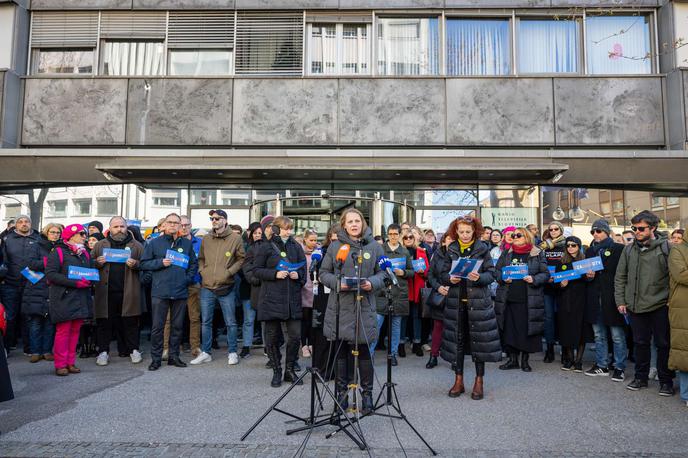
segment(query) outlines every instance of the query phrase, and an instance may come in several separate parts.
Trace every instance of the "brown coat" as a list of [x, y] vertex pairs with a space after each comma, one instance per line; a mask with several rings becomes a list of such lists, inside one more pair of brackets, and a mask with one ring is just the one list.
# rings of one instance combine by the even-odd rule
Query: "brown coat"
[[670, 285], [669, 302], [670, 339], [670, 348], [669, 365], [673, 370], [688, 371], [688, 241], [684, 241], [680, 244], [676, 245], [670, 250], [669, 259]]
[[[125, 267], [124, 290], [124, 297], [122, 307], [122, 316], [124, 317], [141, 315], [141, 289], [139, 277], [139, 261], [143, 254], [143, 247], [138, 241], [131, 239], [126, 246], [131, 250], [131, 258], [137, 261], [133, 268]], [[97, 243], [94, 248], [92, 256], [100, 273], [100, 281], [95, 283], [95, 319], [108, 318], [108, 280], [110, 263], [101, 264], [94, 260], [103, 255], [103, 249], [111, 247], [110, 241], [106, 238]]]
[[238, 235], [233, 233], [229, 226], [220, 234], [216, 234], [213, 230], [203, 237], [198, 258], [199, 272], [202, 278], [201, 287], [215, 291], [232, 287], [234, 283], [234, 277], [239, 271], [244, 261], [245, 255], [242, 238]]

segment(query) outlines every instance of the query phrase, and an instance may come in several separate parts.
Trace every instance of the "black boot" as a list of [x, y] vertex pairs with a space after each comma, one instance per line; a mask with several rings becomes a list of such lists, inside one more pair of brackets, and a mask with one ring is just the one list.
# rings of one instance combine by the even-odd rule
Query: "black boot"
[[425, 355], [424, 354], [422, 347], [420, 343], [413, 343], [412, 348], [413, 353], [417, 356], [421, 357]]
[[[343, 410], [345, 411], [349, 408], [348, 397], [348, 385], [349, 381], [347, 367], [347, 362], [345, 358], [340, 358], [336, 360], [335, 384], [337, 401]], [[336, 415], [340, 414], [339, 409], [335, 409], [335, 413]]]
[[518, 353], [509, 353], [507, 362], [499, 366], [500, 371], [501, 370], [508, 370], [517, 369], [519, 368], [518, 357]]
[[288, 363], [287, 362], [286, 367], [284, 374], [284, 381], [289, 383], [293, 383], [297, 381], [296, 385], [303, 385], [303, 380], [299, 379], [294, 369], [294, 363]]
[[554, 360], [554, 344], [547, 344], [547, 348], [543, 362], [546, 363], [552, 363]]
[[359, 371], [360, 375], [362, 392], [361, 405], [361, 414], [366, 415], [370, 414], [374, 408], [372, 393], [373, 391], [373, 383], [374, 371], [372, 361], [368, 359], [363, 359], [359, 360], [360, 366]]
[[437, 357], [431, 355], [425, 367], [428, 369], [431, 369], [437, 366], [438, 364], [438, 362]]
[[[297, 364], [298, 354], [300, 346], [300, 343], [297, 339], [296, 341], [288, 340], [286, 347], [286, 367], [284, 377], [284, 382], [294, 383], [298, 379], [298, 375], [296, 375], [296, 371], [300, 370], [300, 368], [297, 368]], [[299, 385], [303, 384], [303, 380], [299, 380]]]
[[404, 343], [400, 343], [398, 346], [398, 356], [403, 358], [406, 357], [405, 346], [405, 344]]
[[[281, 354], [279, 355], [279, 348], [273, 345], [271, 346], [266, 346], [266, 351], [273, 370], [273, 376], [271, 382], [271, 387], [280, 387], [282, 382]], [[278, 359], [278, 354], [280, 357]]]
[[521, 358], [521, 370], [525, 372], [530, 372], [533, 370], [532, 369], [529, 364], [529, 353], [523, 352]]

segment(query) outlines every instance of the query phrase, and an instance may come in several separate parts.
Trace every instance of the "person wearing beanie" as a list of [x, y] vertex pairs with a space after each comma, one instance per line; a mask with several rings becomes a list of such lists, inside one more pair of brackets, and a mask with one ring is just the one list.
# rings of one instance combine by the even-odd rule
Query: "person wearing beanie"
[[[589, 277], [570, 280], [565, 280], [555, 285], [560, 291], [558, 302], [559, 310], [557, 314], [560, 344], [562, 345], [563, 359], [561, 370], [582, 372], [582, 360], [587, 339], [592, 341], [592, 331], [589, 324], [584, 320], [586, 301], [586, 290]], [[565, 252], [560, 262], [556, 267], [556, 272], [564, 272], [573, 270], [573, 262], [585, 259], [582, 249], [582, 242], [578, 237], [570, 236], [565, 239]]]
[[62, 232], [62, 240], [48, 256], [46, 268], [46, 278], [50, 282], [49, 291], [49, 314], [56, 327], [54, 347], [54, 365], [56, 375], [61, 376], [79, 373], [80, 369], [75, 366], [76, 350], [80, 330], [83, 320], [91, 318], [92, 299], [91, 290], [92, 282], [83, 278], [78, 280], [70, 279], [68, 275], [70, 266], [86, 268], [92, 268], [92, 261], [85, 244], [87, 235], [86, 230], [81, 224], [66, 225]]
[[92, 221], [92, 222], [88, 223], [87, 231], [89, 236], [94, 233], [98, 233], [102, 234], [103, 232], [103, 224], [100, 222], [96, 220]]
[[603, 270], [585, 274], [590, 280], [586, 292], [586, 309], [585, 320], [593, 326], [595, 345], [595, 364], [584, 374], [592, 377], [609, 375], [608, 334], [611, 334], [613, 345], [613, 369], [612, 380], [616, 382], [623, 382], [625, 378], [626, 359], [628, 354], [626, 339], [626, 325], [623, 315], [619, 314], [614, 296], [614, 279], [619, 261], [625, 245], [614, 242], [611, 236], [611, 229], [608, 222], [602, 218], [592, 224], [590, 232], [593, 238], [592, 245], [585, 251], [586, 258], [599, 256], [604, 266]]
[[[554, 347], [556, 336], [556, 311], [558, 307], [557, 303], [559, 290], [555, 288], [551, 281], [544, 287], [545, 311], [545, 322], [544, 335], [547, 347], [544, 360], [545, 364], [554, 362]], [[557, 221], [554, 221], [549, 224], [546, 232], [549, 237], [541, 242], [538, 246], [543, 250], [548, 266], [554, 267], [558, 266], [565, 252], [565, 229], [562, 224]]]

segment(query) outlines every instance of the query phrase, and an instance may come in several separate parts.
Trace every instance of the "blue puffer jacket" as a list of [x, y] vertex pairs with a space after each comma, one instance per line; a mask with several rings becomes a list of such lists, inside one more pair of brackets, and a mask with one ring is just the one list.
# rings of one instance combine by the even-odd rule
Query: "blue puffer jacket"
[[[151, 293], [152, 297], [164, 299], [186, 299], [188, 295], [188, 286], [195, 283], [198, 270], [197, 258], [191, 241], [185, 238], [179, 237], [175, 240], [171, 235], [162, 235], [152, 240], [149, 240], [145, 247], [143, 256], [140, 262], [140, 270], [152, 272], [152, 284]], [[189, 263], [186, 269], [172, 265], [165, 267], [162, 262], [168, 249], [181, 253], [189, 257]]]

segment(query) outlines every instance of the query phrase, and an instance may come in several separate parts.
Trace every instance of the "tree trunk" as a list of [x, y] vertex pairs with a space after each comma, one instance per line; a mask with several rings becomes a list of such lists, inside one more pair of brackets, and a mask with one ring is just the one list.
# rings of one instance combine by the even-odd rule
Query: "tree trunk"
[[27, 193], [29, 200], [29, 216], [31, 217], [32, 223], [33, 228], [40, 231], [41, 227], [42, 211], [43, 205], [47, 196], [48, 192], [48, 188], [43, 188], [38, 192], [38, 196], [36, 196], [33, 190], [28, 192]]

